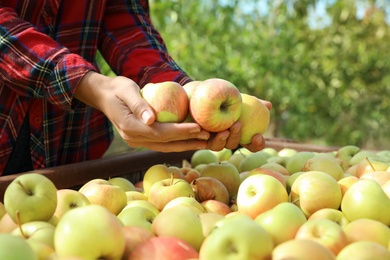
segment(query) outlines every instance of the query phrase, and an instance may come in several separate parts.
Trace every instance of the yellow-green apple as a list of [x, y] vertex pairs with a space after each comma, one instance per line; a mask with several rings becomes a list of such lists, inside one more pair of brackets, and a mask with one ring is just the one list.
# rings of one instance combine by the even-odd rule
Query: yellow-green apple
[[301, 172], [296, 172], [292, 174], [287, 178], [286, 183], [286, 189], [289, 194], [290, 194], [291, 190], [291, 188], [293, 184], [298, 177], [304, 173], [305, 172], [299, 171]]
[[153, 204], [147, 200], [133, 200], [128, 203], [122, 211], [128, 208], [133, 207], [137, 207], [139, 206], [144, 207], [152, 211], [155, 215], [159, 214], [160, 210]]
[[345, 192], [356, 182], [360, 179], [359, 178], [353, 175], [352, 175], [341, 178], [338, 182], [338, 183], [342, 192], [342, 196], [344, 196]]
[[271, 259], [271, 256], [274, 245], [271, 235], [251, 218], [245, 215], [234, 215], [236, 216], [226, 217], [217, 222], [214, 227], [205, 239], [200, 249], [199, 255], [199, 259]]
[[113, 213], [103, 206], [96, 204], [92, 204], [83, 207], [79, 207], [69, 211], [60, 219], [55, 229], [54, 242], [56, 252], [59, 257], [80, 257], [86, 259], [120, 259], [125, 249], [125, 235], [122, 222]]
[[367, 172], [360, 177], [360, 179], [370, 179], [376, 181], [382, 188], [386, 182], [390, 181], [390, 172], [386, 171], [374, 171], [370, 172]]
[[198, 215], [201, 221], [203, 232], [204, 237], [207, 237], [208, 235], [214, 227], [217, 222], [225, 217], [226, 216], [217, 213], [211, 212], [205, 212]]
[[375, 220], [364, 218], [360, 218], [362, 219], [357, 219], [351, 222], [347, 225], [343, 227], [343, 229], [347, 236], [350, 242], [361, 241], [363, 240], [375, 242], [381, 244], [386, 247], [390, 244], [390, 228], [381, 222]]
[[194, 120], [197, 123], [204, 129], [210, 132], [220, 132], [229, 129], [237, 120], [241, 114], [242, 101], [240, 92], [236, 86], [227, 80], [216, 78], [212, 78], [205, 80], [198, 84], [192, 93], [189, 102], [189, 109], [191, 116]]
[[213, 199], [209, 199], [211, 200], [206, 200], [201, 202], [200, 204], [202, 205], [205, 210], [205, 212], [211, 212], [219, 214], [225, 216], [230, 213], [232, 212], [232, 210], [229, 205], [226, 204], [220, 201]]
[[385, 161], [390, 162], [390, 150], [379, 150], [381, 151], [377, 151], [376, 154], [384, 159]]
[[290, 158], [299, 151], [295, 150], [297, 149], [291, 148], [289, 148], [285, 147], [287, 148], [282, 148], [282, 149], [278, 151], [278, 156], [283, 157]]
[[7, 212], [14, 222], [22, 224], [28, 222], [37, 220], [48, 221], [52, 217], [57, 205], [57, 189], [53, 182], [47, 177], [41, 174], [32, 172], [26, 174], [20, 175], [13, 180], [7, 187], [4, 194], [4, 205]]
[[126, 192], [127, 191], [135, 191], [137, 190], [133, 183], [129, 180], [123, 177], [112, 177], [114, 178], [109, 178], [108, 181], [112, 184], [117, 186], [121, 188]]
[[212, 151], [217, 157], [219, 161], [228, 161], [233, 152], [232, 150], [227, 148], [223, 148], [222, 150], [216, 151]]
[[124, 229], [125, 237], [125, 249], [123, 253], [122, 259], [128, 259], [132, 251], [140, 244], [153, 237], [155, 237], [154, 233], [150, 230], [137, 226], [124, 226], [123, 229]]
[[58, 219], [60, 219], [67, 211], [77, 207], [85, 206], [90, 204], [90, 202], [85, 195], [78, 191], [73, 189], [60, 189], [58, 190], [57, 191], [57, 206], [55, 211], [53, 215]]
[[265, 168], [259, 167], [251, 170], [250, 170], [247, 177], [252, 175], [259, 174], [263, 174], [271, 176], [278, 180], [286, 189], [286, 183], [288, 178], [289, 177], [273, 170]]
[[275, 178], [271, 176], [262, 174], [256, 174], [246, 178], [241, 184], [238, 191], [237, 199], [236, 204], [237, 202], [238, 211], [247, 215], [254, 219], [260, 214], [266, 211], [271, 209], [280, 203], [285, 202], [289, 200], [287, 192], [284, 186]]
[[352, 221], [362, 218], [366, 218], [376, 220], [381, 222], [390, 227], [390, 200], [385, 193], [381, 187], [378, 183], [372, 180], [368, 179], [360, 179], [350, 187], [345, 193], [341, 203], [341, 209], [349, 220]]
[[260, 167], [268, 162], [266, 157], [264, 156], [264, 152], [260, 151], [256, 152], [255, 152], [248, 155], [240, 162], [239, 167], [239, 172], [249, 171], [256, 168]]
[[195, 197], [194, 191], [192, 189], [191, 185], [186, 181], [182, 179], [173, 178], [169, 178], [158, 181], [151, 186], [148, 197], [148, 201], [155, 205], [160, 211], [164, 208], [167, 203], [173, 199], [179, 197]]
[[181, 207], [188, 207], [193, 210], [194, 210], [194, 212], [198, 214], [206, 212], [205, 211], [205, 209], [199, 201], [198, 201], [193, 197], [178, 197], [169, 201], [162, 210], [165, 210], [169, 208], [178, 206]]
[[194, 259], [198, 259], [199, 255], [198, 251], [193, 248], [189, 243], [181, 239], [174, 237], [153, 237], [148, 239], [134, 248], [134, 249], [130, 254], [127, 260], [173, 260]]
[[125, 191], [121, 188], [115, 185], [111, 184], [108, 180], [100, 179], [93, 179], [84, 184], [78, 191], [84, 195], [88, 200], [92, 204], [97, 204], [105, 207], [111, 212], [116, 215], [127, 205], [127, 197]]
[[219, 161], [218, 157], [214, 154], [214, 152], [208, 149], [199, 149], [201, 150], [196, 150], [191, 157], [190, 162], [192, 168], [194, 168], [201, 164], [205, 164], [214, 163]]
[[266, 147], [261, 150], [267, 153], [272, 157], [272, 156], [276, 156], [278, 153], [278, 152], [275, 148], [271, 147]]
[[197, 169], [190, 167], [182, 167], [181, 170], [183, 173], [184, 177], [183, 177], [187, 182], [191, 183], [191, 182], [199, 177], [200, 177], [200, 173]]
[[175, 123], [182, 122], [187, 118], [189, 106], [189, 101], [187, 93], [183, 87], [179, 83], [172, 81], [165, 81], [167, 82], [153, 83], [149, 83], [144, 86], [141, 90], [141, 94], [143, 98], [147, 101], [152, 108], [156, 116], [156, 121], [161, 123], [168, 122]]
[[246, 158], [247, 155], [246, 155], [242, 153], [233, 153], [227, 161], [228, 162], [234, 165], [237, 169], [238, 170], [239, 170], [239, 166], [243, 159]]
[[337, 260], [364, 259], [374, 259], [379, 260], [390, 259], [390, 250], [386, 247], [380, 244], [370, 241], [357, 241], [351, 243], [342, 249], [337, 256]]
[[323, 245], [329, 249], [336, 256], [349, 242], [347, 237], [344, 231], [341, 226], [334, 222], [328, 219], [309, 219], [299, 228], [296, 234], [295, 239], [309, 239], [317, 242]]
[[339, 163], [334, 157], [330, 156], [327, 154], [318, 154], [313, 157], [308, 159], [304, 164], [301, 171], [305, 172], [310, 171], [321, 171], [327, 173], [331, 176], [337, 181], [344, 177], [344, 171], [340, 164]]
[[371, 161], [371, 160], [376, 161], [384, 161], [384, 159], [380, 156], [375, 153], [375, 152], [367, 150], [361, 150], [353, 156], [350, 160], [350, 166], [355, 165], [359, 163], [364, 160], [368, 160], [367, 159]]
[[277, 163], [285, 167], [286, 167], [287, 163], [289, 159], [289, 157], [287, 157], [276, 155], [277, 156], [272, 156], [269, 158], [267, 160], [268, 163], [272, 162], [273, 163]]
[[357, 165], [356, 168], [355, 175], [359, 178], [361, 177], [368, 172], [385, 171], [386, 171], [389, 166], [389, 163], [380, 161], [365, 159], [363, 159], [363, 160], [356, 164]]
[[321, 219], [327, 219], [332, 221], [343, 227], [350, 223], [350, 221], [349, 220], [341, 210], [330, 208], [322, 208], [312, 214], [308, 219], [308, 220]]
[[126, 193], [127, 201], [128, 204], [130, 201], [137, 200], [147, 200], [147, 196], [142, 192], [138, 191], [128, 191], [124, 193]]
[[38, 260], [38, 258], [36, 254], [26, 240], [21, 237], [9, 234], [2, 233], [4, 234], [0, 234], [0, 259], [19, 260], [19, 259], [28, 260]]
[[298, 152], [291, 156], [288, 160], [286, 164], [286, 168], [290, 174], [290, 175], [296, 172], [302, 171], [302, 168], [306, 161], [311, 158], [315, 156], [315, 153], [310, 151], [298, 151]]
[[4, 205], [1, 201], [0, 203], [0, 219], [6, 214], [6, 210]]
[[1, 218], [0, 223], [0, 233], [10, 233], [18, 226], [12, 219], [8, 213], [7, 213]]
[[348, 145], [341, 147], [337, 150], [336, 154], [336, 158], [339, 159], [344, 170], [346, 170], [351, 166], [350, 163], [351, 158], [360, 151], [360, 147], [353, 145]]
[[338, 209], [340, 206], [342, 198], [341, 190], [336, 179], [327, 173], [320, 171], [308, 171], [298, 176], [292, 185], [290, 195], [291, 202], [295, 204], [302, 209], [307, 218], [308, 217], [315, 212], [323, 208], [329, 208]]
[[228, 191], [230, 199], [234, 198], [237, 194], [238, 190], [238, 188], [240, 185], [240, 177], [239, 172], [231, 163], [225, 162], [220, 162], [216, 163], [209, 163], [201, 172], [201, 177], [212, 177], [217, 179], [222, 182]]
[[268, 108], [256, 97], [248, 94], [241, 93], [242, 105], [241, 112], [239, 117], [237, 121], [241, 123], [241, 135], [240, 144], [248, 144], [252, 142], [252, 137], [256, 134], [264, 134], [268, 128], [270, 120], [270, 112]]
[[293, 204], [289, 202], [282, 202], [277, 205], [271, 209], [265, 212], [261, 213], [254, 219], [256, 223], [263, 227], [272, 237], [275, 246], [280, 244], [288, 240], [294, 239], [297, 231], [300, 227], [303, 224], [307, 221], [306, 217], [300, 209], [300, 208]]
[[11, 232], [12, 235], [19, 236], [25, 239], [30, 240], [38, 240], [51, 247], [54, 247], [54, 238], [55, 226], [45, 221], [30, 221], [32, 222], [27, 222], [16, 228]]
[[122, 210], [117, 216], [124, 226], [136, 226], [141, 227], [148, 230], [152, 233], [152, 223], [156, 216], [157, 216], [155, 212], [150, 209], [147, 208], [142, 206], [132, 206], [134, 207], [129, 207]]
[[282, 260], [291, 259], [308, 260], [312, 260], [314, 256], [316, 260], [336, 260], [336, 256], [332, 252], [331, 250], [316, 241], [308, 239], [294, 239], [283, 242], [275, 247], [272, 253], [272, 260]]
[[183, 240], [190, 244], [194, 249], [198, 251], [204, 239], [202, 225], [197, 213], [196, 213], [191, 209], [187, 207], [172, 207], [162, 211], [157, 215], [152, 224], [152, 230], [156, 236], [165, 237], [175, 237]]
[[165, 179], [171, 178], [171, 176], [182, 179], [184, 177], [182, 172], [181, 170], [171, 166], [164, 164], [155, 164], [148, 168], [144, 174], [143, 179], [143, 192], [147, 195], [145, 196], [149, 196], [149, 192], [152, 185], [156, 182]]
[[226, 204], [230, 204], [230, 196], [228, 191], [226, 187], [219, 179], [212, 177], [203, 176], [196, 179], [190, 183], [193, 188], [195, 195], [196, 201], [197, 199], [200, 203], [201, 202], [205, 200], [214, 199], [222, 202]]
[[291, 175], [289, 171], [282, 165], [275, 162], [268, 162], [259, 167], [261, 168], [270, 169], [274, 171], [278, 172], [286, 176], [290, 176]]

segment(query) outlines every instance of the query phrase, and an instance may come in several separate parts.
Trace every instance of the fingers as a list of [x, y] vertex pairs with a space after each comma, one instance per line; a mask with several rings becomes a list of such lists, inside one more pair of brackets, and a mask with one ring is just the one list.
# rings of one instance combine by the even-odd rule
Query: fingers
[[247, 145], [244, 145], [242, 146], [253, 152], [259, 151], [263, 149], [265, 146], [265, 140], [263, 136], [264, 135], [259, 134], [255, 134], [257, 135], [253, 136], [252, 141], [251, 143]]

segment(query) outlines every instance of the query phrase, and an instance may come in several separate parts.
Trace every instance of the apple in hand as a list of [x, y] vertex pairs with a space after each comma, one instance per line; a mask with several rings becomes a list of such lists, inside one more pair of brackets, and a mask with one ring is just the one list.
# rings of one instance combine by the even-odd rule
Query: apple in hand
[[147, 101], [154, 111], [156, 116], [156, 121], [163, 123], [176, 123], [183, 122], [186, 118], [188, 114], [189, 108], [189, 101], [187, 93], [183, 87], [179, 83], [172, 81], [165, 81], [167, 82], [155, 83], [149, 83], [144, 86], [141, 90], [141, 94], [143, 98]]
[[57, 219], [60, 219], [67, 211], [77, 207], [85, 206], [90, 204], [90, 202], [85, 195], [80, 192], [76, 190], [70, 189], [60, 189], [58, 190], [57, 191], [57, 206], [54, 215]]
[[248, 144], [252, 142], [252, 137], [256, 134], [264, 134], [268, 128], [270, 120], [270, 112], [268, 108], [256, 97], [248, 94], [241, 93], [242, 102], [242, 106], [240, 115], [237, 121], [241, 123], [241, 135], [240, 144]]
[[28, 222], [38, 220], [46, 221], [50, 220], [54, 213], [57, 205], [57, 189], [52, 181], [42, 174], [34, 173], [28, 173], [16, 177], [7, 187], [4, 194], [4, 205], [7, 212], [14, 222], [22, 224]]
[[97, 204], [93, 204], [82, 207], [75, 208], [64, 214], [55, 228], [54, 241], [56, 252], [59, 257], [79, 257], [85, 259], [120, 259], [125, 249], [125, 235], [123, 225], [117, 217], [105, 207]]
[[36, 254], [26, 240], [21, 237], [9, 234], [0, 234], [0, 259], [19, 260], [19, 259], [28, 260], [38, 260], [38, 258]]
[[191, 115], [195, 122], [199, 124], [204, 130], [211, 132], [220, 132], [229, 129], [238, 119], [241, 113], [242, 101], [240, 92], [236, 86], [227, 80], [216, 78], [210, 78], [199, 83], [193, 91], [190, 98], [189, 104], [189, 108]]

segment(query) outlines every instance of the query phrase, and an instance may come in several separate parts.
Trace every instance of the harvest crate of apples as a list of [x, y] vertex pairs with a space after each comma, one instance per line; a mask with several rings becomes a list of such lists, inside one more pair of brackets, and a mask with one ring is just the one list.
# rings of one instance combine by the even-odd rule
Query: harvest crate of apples
[[[340, 147], [321, 147], [269, 139], [265, 148], [254, 153], [242, 147], [234, 150], [224, 149], [218, 152], [205, 149], [180, 153], [162, 153], [143, 151], [13, 175], [0, 177], [0, 260], [91, 260], [95, 259], [114, 260], [196, 260], [235, 260], [290, 259], [311, 260], [376, 259], [390, 260], [390, 150], [371, 151], [352, 145]], [[256, 133], [264, 134], [269, 124], [270, 114], [266, 103], [252, 96], [241, 93], [232, 83], [219, 79], [190, 82], [182, 87], [178, 83], [168, 82], [146, 85], [140, 93], [154, 110], [157, 122], [195, 122], [209, 132], [222, 132], [238, 121], [241, 125], [241, 145], [249, 144]]]

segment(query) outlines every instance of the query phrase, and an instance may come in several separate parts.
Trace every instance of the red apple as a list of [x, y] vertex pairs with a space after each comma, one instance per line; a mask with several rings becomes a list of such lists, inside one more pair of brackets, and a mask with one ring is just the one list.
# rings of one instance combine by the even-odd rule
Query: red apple
[[212, 200], [206, 200], [201, 202], [200, 204], [204, 207], [206, 212], [210, 212], [217, 213], [224, 216], [232, 212], [232, 209], [226, 204], [220, 201], [211, 199]]
[[124, 251], [122, 259], [128, 259], [130, 255], [135, 248], [135, 247], [153, 237], [155, 237], [154, 233], [150, 230], [137, 226], [124, 226], [123, 228], [124, 230], [126, 243], [125, 244], [125, 251]]

